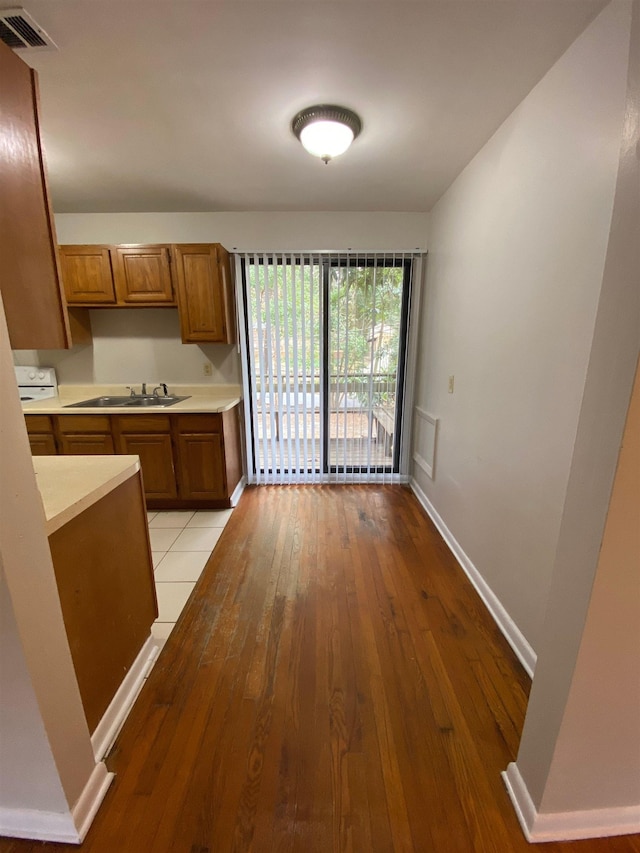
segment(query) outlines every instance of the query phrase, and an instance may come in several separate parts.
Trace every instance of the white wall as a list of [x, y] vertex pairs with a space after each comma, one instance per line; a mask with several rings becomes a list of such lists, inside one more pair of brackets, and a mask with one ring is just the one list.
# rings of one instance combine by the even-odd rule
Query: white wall
[[566, 824], [565, 814], [573, 812], [587, 825], [614, 832], [640, 832], [640, 639], [637, 608], [640, 603], [639, 549], [640, 491], [638, 387], [628, 407], [640, 352], [640, 157], [640, 1], [633, 4], [627, 99], [611, 228], [593, 338], [571, 464], [542, 639], [516, 766], [541, 817], [533, 825]]
[[3, 698], [0, 706], [0, 809], [34, 809], [49, 812], [66, 812], [68, 808], [46, 734], [20, 642], [12, 605], [5, 579], [0, 552], [0, 694]]
[[267, 212], [222, 212], [218, 213], [133, 213], [111, 214], [58, 214], [55, 218], [59, 243], [190, 242], [219, 242], [230, 251], [309, 250], [353, 248], [363, 250], [413, 250], [425, 247], [428, 214], [402, 213], [375, 213], [301, 212], [289, 213]]
[[[58, 382], [80, 384], [111, 384], [138, 385], [143, 381], [155, 384], [159, 382], [189, 384], [241, 384], [241, 370], [238, 352], [234, 345], [197, 344], [182, 344], [177, 309], [165, 308], [135, 309], [121, 308], [90, 310], [92, 341], [89, 345], [76, 346], [69, 350], [14, 351], [14, 361], [19, 364], [35, 364], [55, 367]], [[213, 371], [210, 376], [204, 375], [205, 364]]]
[[[423, 301], [416, 404], [440, 419], [435, 481], [416, 468], [415, 478], [460, 545], [535, 650], [540, 642], [601, 285], [611, 219], [625, 102], [629, 30], [629, 4], [614, 2], [591, 24], [482, 149], [431, 212], [426, 296]], [[448, 375], [455, 375], [455, 393], [447, 394]]]
[[[56, 228], [60, 244], [191, 242], [219, 242], [229, 250], [250, 251], [320, 249], [403, 250], [425, 249], [428, 214], [378, 213], [328, 213], [137, 213], [115, 214], [60, 214], [56, 216]], [[241, 379], [240, 361], [236, 348], [222, 345], [181, 344], [177, 309], [103, 309], [90, 311], [94, 342], [88, 346], [77, 346], [71, 351], [15, 351], [15, 363], [55, 366], [60, 383], [130, 384], [145, 381], [163, 381], [169, 383], [239, 383]], [[211, 365], [212, 377], [205, 377], [204, 364]]]
[[[639, 371], [628, 417], [596, 574], [577, 660], [570, 673], [571, 689], [562, 711], [562, 724], [553, 755], [552, 771], [548, 776], [540, 806], [541, 810], [560, 813], [580, 809], [594, 809], [610, 805], [640, 806], [640, 576], [638, 570], [640, 566], [640, 375]], [[517, 762], [530, 783], [530, 793], [538, 793], [537, 773], [527, 774], [528, 769], [547, 751], [538, 741], [529, 743], [527, 738]], [[549, 693], [536, 699], [531, 710], [548, 721], [551, 703]], [[553, 666], [559, 668], [557, 654]]]
[[2, 392], [0, 411], [0, 549], [3, 664], [0, 674], [0, 690], [3, 712], [0, 716], [1, 772], [16, 783], [0, 787], [0, 834], [12, 834], [34, 828], [49, 829], [46, 818], [38, 822], [38, 815], [65, 813], [72, 831], [71, 809], [76, 806], [97, 767], [94, 756], [65, 628], [45, 527], [44, 511], [37, 485], [14, 373], [3, 306], [0, 298], [0, 388]]

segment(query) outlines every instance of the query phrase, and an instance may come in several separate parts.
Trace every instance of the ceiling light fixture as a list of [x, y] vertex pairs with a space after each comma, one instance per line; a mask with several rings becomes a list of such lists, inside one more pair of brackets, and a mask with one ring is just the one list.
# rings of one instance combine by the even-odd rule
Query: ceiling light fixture
[[344, 107], [333, 105], [316, 105], [304, 109], [293, 118], [291, 126], [293, 132], [307, 151], [311, 154], [320, 158], [327, 164], [333, 158], [345, 152], [361, 131], [362, 124], [360, 119], [356, 113]]

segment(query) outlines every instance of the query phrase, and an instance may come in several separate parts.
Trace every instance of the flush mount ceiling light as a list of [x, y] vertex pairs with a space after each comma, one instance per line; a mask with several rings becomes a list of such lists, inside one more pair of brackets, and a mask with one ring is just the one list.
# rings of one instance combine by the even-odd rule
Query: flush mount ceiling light
[[315, 105], [302, 110], [293, 118], [291, 126], [293, 132], [307, 151], [311, 154], [320, 158], [327, 164], [332, 158], [344, 153], [360, 132], [362, 126], [361, 121], [357, 114], [346, 108], [334, 105]]

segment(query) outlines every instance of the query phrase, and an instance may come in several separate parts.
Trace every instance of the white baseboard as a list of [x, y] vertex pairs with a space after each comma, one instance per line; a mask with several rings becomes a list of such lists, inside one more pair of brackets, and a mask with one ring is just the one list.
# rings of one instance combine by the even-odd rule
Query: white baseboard
[[159, 644], [151, 634], [141, 649], [91, 737], [91, 741], [96, 761], [100, 761], [104, 757], [120, 730], [143, 685], [145, 679], [154, 663], [159, 651]]
[[501, 631], [507, 640], [529, 676], [533, 678], [536, 661], [536, 654], [502, 604], [460, 545], [446, 525], [416, 480], [412, 477], [410, 485], [414, 493], [442, 536], [449, 548], [478, 593]]
[[527, 840], [532, 843], [558, 841], [564, 841], [632, 834], [640, 832], [640, 805], [559, 813], [538, 813], [516, 764], [512, 762], [501, 775]]
[[71, 812], [61, 813], [55, 813], [26, 809], [19, 809], [0, 807], [0, 835], [9, 837], [45, 841], [54, 841], [79, 844], [80, 840]]
[[108, 771], [104, 762], [100, 761], [95, 767], [81, 795], [72, 810], [73, 819], [78, 833], [78, 844], [83, 841], [108, 789], [116, 774]]
[[247, 484], [247, 477], [243, 476], [236, 487], [230, 499], [231, 506], [234, 507], [236, 506], [244, 489]]
[[95, 767], [82, 793], [73, 809], [64, 813], [54, 813], [29, 809], [20, 809], [0, 808], [0, 835], [25, 839], [80, 844], [84, 839], [110, 784], [115, 774], [108, 772], [104, 762], [99, 762]]

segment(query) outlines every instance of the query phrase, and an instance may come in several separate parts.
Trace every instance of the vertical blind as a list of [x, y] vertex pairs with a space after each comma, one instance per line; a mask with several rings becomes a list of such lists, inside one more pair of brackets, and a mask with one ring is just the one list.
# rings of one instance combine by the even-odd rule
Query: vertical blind
[[247, 253], [237, 256], [237, 280], [243, 283], [239, 312], [241, 326], [249, 480], [255, 483], [394, 482], [407, 480], [401, 453], [409, 305], [414, 256], [409, 254], [301, 253]]

